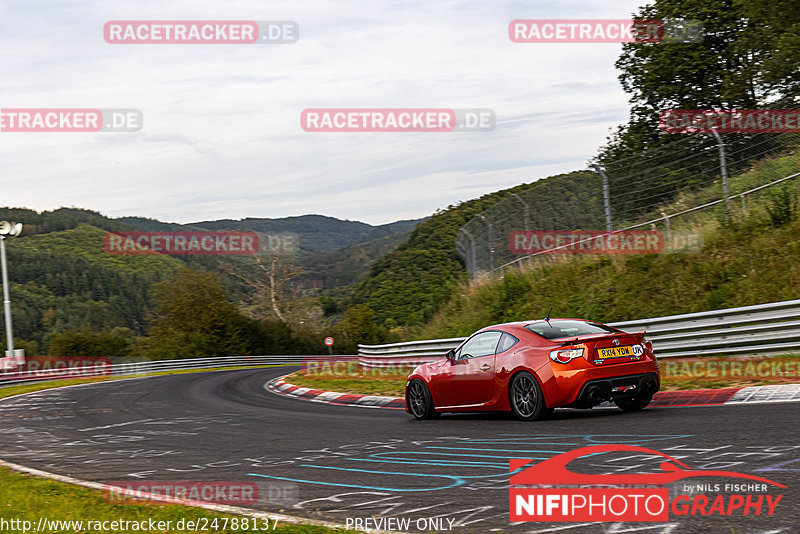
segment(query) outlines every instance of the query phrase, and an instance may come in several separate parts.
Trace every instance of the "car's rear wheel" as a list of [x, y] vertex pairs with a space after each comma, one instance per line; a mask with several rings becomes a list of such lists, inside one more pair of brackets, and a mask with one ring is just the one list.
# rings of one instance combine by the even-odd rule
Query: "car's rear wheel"
[[622, 410], [625, 412], [629, 412], [640, 411], [649, 405], [652, 400], [653, 394], [643, 394], [627, 399], [614, 399], [614, 403]]
[[534, 376], [530, 372], [523, 371], [513, 376], [510, 386], [510, 403], [513, 412], [518, 419], [528, 421], [540, 419], [548, 413], [542, 392]]
[[417, 419], [429, 419], [436, 415], [431, 394], [426, 385], [421, 379], [413, 379], [408, 387], [407, 398], [407, 403], [410, 413]]

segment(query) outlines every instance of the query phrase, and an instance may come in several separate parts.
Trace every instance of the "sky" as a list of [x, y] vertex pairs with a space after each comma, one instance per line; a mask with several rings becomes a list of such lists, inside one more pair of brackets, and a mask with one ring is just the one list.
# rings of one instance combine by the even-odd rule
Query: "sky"
[[[70, 206], [92, 209], [112, 217], [140, 216], [181, 223], [221, 218], [282, 217], [314, 213], [375, 224], [425, 217], [439, 209], [489, 193], [556, 174], [583, 169], [614, 128], [628, 119], [628, 96], [622, 91], [614, 64], [621, 51], [621, 44], [511, 43], [507, 24], [514, 19], [628, 19], [645, 1], [399, 1], [380, 0], [334, 1], [310, 0], [270, 1], [32, 1], [3, 3], [0, 9], [0, 108], [134, 108], [142, 111], [144, 127], [134, 132], [0, 132], [0, 205], [42, 210]], [[110, 20], [290, 20], [298, 23], [300, 38], [293, 44], [108, 44], [103, 37], [103, 25]], [[438, 132], [307, 132], [301, 127], [300, 114], [308, 108], [480, 108], [494, 110], [497, 125], [491, 130]]]

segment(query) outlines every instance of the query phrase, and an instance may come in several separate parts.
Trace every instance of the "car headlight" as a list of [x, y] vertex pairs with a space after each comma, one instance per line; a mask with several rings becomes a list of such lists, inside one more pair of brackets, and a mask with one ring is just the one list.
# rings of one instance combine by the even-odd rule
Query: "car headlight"
[[578, 358], [583, 356], [584, 348], [578, 349], [562, 349], [554, 350], [550, 352], [550, 359], [555, 362], [562, 364], [568, 363], [574, 359]]

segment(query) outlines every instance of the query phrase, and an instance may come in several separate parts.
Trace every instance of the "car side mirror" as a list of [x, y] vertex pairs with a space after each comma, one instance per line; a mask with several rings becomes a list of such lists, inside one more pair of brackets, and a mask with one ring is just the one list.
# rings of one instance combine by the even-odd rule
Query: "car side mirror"
[[455, 359], [455, 349], [451, 349], [447, 352], [446, 357], [447, 359], [451, 361], [454, 361]]

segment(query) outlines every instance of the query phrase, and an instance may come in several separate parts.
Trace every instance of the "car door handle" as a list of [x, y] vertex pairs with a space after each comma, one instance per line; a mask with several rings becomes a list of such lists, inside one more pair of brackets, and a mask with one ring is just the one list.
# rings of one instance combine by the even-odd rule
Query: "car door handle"
[[480, 369], [481, 371], [486, 372], [490, 370], [491, 368], [492, 367], [487, 364], [484, 364]]

